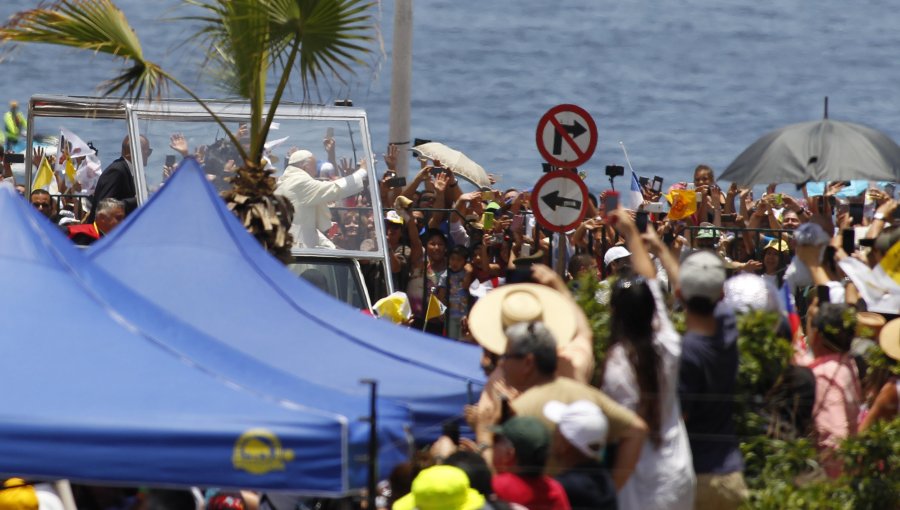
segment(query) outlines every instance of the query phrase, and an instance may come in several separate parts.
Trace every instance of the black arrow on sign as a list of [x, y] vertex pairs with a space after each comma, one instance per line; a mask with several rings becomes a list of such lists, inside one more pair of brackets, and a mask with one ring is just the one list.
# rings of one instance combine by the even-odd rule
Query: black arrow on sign
[[[573, 124], [570, 125], [560, 124], [571, 136], [574, 139], [587, 132], [587, 128], [581, 125], [577, 120], [573, 120]], [[554, 135], [553, 154], [557, 155], [561, 154], [562, 148], [562, 135], [558, 130], [554, 130]]]
[[569, 198], [559, 196], [559, 191], [554, 191], [541, 197], [541, 200], [549, 206], [554, 211], [556, 211], [557, 207], [565, 207], [577, 210], [580, 210], [582, 205], [581, 201]]

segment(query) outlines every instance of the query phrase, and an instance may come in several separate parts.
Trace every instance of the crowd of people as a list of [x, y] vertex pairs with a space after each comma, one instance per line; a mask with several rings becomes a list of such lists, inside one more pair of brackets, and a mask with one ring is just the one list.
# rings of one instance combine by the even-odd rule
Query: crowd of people
[[[309, 150], [291, 149], [276, 192], [290, 199], [295, 211], [292, 233], [297, 246], [362, 251], [377, 249], [375, 222], [383, 222], [390, 265], [382, 274], [369, 267], [371, 278], [390, 278], [393, 288], [404, 293], [410, 309], [398, 322], [458, 341], [481, 345], [487, 385], [476, 403], [461, 411], [472, 435], [444, 434], [421, 455], [394, 470], [380, 486], [378, 507], [404, 509], [528, 508], [532, 510], [582, 508], [664, 509], [737, 508], [749, 497], [734, 417], [739, 359], [737, 316], [748, 310], [765, 310], [783, 315], [782, 331], [794, 347], [793, 366], [803, 370], [809, 412], [793, 418], [796, 431], [815, 439], [824, 473], [836, 478], [844, 467], [832, 453], [842, 440], [898, 414], [899, 370], [867, 370], [860, 353], [879, 348], [895, 367], [900, 355], [900, 212], [893, 187], [868, 187], [848, 197], [848, 182], [827, 183], [818, 193], [806, 186], [791, 195], [771, 185], [762, 196], [735, 184], [720, 189], [710, 166], [698, 165], [690, 182], [674, 183], [667, 191], [641, 180], [638, 204], [627, 210], [615, 191], [590, 196], [584, 221], [567, 233], [549, 232], [535, 221], [532, 207], [537, 199], [528, 190], [485, 187], [464, 193], [458, 175], [438, 161], [421, 158], [420, 170], [408, 179], [397, 178], [395, 146], [383, 156], [388, 167], [376, 184], [383, 210], [374, 212], [365, 192], [367, 169], [336, 161], [333, 141], [325, 140], [328, 169]], [[108, 190], [128, 185], [130, 146], [126, 138], [120, 159], [121, 175], [106, 169], [98, 182], [88, 233], [69, 225], [69, 236], [95, 239], [113, 228], [133, 207], [134, 185], [123, 194]], [[599, 367], [592, 324], [572, 293], [586, 277], [601, 282], [594, 299], [609, 308], [609, 337]], [[30, 201], [50, 219], [64, 222], [46, 191], [35, 190]], [[227, 509], [259, 506], [257, 495], [227, 492]], [[182, 138], [172, 136], [172, 148], [185, 148]], [[676, 327], [673, 314], [683, 316], [683, 325]], [[145, 161], [151, 148], [142, 140]]]
[[[736, 184], [720, 189], [709, 166], [697, 166], [691, 182], [676, 183], [666, 192], [641, 183], [640, 204], [633, 210], [606, 207], [617, 194], [604, 192], [589, 203], [585, 221], [568, 233], [549, 233], [533, 221], [533, 196], [526, 190], [485, 188], [464, 194], [455, 175], [436, 161], [422, 161], [422, 168], [406, 186], [392, 186], [394, 153], [385, 155], [388, 168], [379, 182], [394, 288], [405, 290], [412, 308], [411, 326], [483, 347], [483, 368], [490, 379], [477, 404], [465, 410], [476, 438], [436, 442], [428, 462], [413, 462], [391, 486], [394, 508], [410, 508], [409, 498], [427, 510], [442, 480], [454, 479], [455, 471], [422, 466], [457, 466], [467, 473], [480, 498], [473, 502], [460, 494], [459, 508], [522, 506], [533, 509], [596, 508], [737, 508], [749, 497], [735, 421], [736, 382], [739, 360], [737, 316], [749, 310], [767, 310], [784, 317], [779, 333], [790, 339], [794, 352], [791, 368], [800, 373], [796, 396], [808, 395], [807, 410], [791, 417], [795, 435], [814, 438], [823, 472], [834, 479], [844, 468], [833, 452], [847, 438], [879, 421], [896, 418], [898, 406], [900, 341], [900, 213], [892, 186], [864, 188], [857, 194], [848, 193], [851, 182], [834, 182], [785, 194], [771, 184], [760, 198]], [[584, 275], [601, 281], [595, 298], [609, 307], [609, 338], [601, 367], [596, 367], [590, 322], [572, 296]], [[881, 348], [890, 368], [868, 371], [862, 353]], [[447, 308], [443, 314], [427, 312], [432, 296]], [[549, 268], [562, 259], [567, 261], [561, 275]], [[673, 313], [683, 316], [683, 328], [673, 326]]]

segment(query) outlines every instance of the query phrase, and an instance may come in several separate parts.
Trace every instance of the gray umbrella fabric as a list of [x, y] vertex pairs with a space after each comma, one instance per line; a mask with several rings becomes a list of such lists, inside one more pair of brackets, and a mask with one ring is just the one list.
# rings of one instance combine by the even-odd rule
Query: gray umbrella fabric
[[823, 120], [790, 125], [768, 133], [749, 146], [729, 165], [721, 176], [722, 180], [748, 185], [776, 183], [802, 183], [810, 181], [867, 180], [900, 182], [900, 147], [885, 134], [868, 127], [852, 123], [823, 119]]

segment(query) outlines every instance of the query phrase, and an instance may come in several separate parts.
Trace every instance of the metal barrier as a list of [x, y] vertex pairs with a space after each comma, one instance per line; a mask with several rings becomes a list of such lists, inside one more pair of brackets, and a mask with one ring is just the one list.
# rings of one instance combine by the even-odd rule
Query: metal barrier
[[[775, 240], [786, 243], [788, 247], [787, 252], [777, 248], [779, 259], [779, 268], [776, 273], [779, 284], [792, 256], [793, 248], [791, 244], [793, 230], [783, 229], [736, 227], [704, 226], [683, 226], [680, 231], [688, 233], [687, 240], [692, 247], [698, 247], [694, 244], [696, 240], [695, 233], [701, 230], [712, 230], [718, 233], [720, 238], [716, 244], [715, 248], [718, 252], [729, 260], [737, 262], [745, 262], [750, 259], [763, 263], [765, 246]], [[752, 234], [753, 249], [751, 253], [741, 254], [738, 250], [739, 246], [744, 247], [744, 234]], [[731, 233], [732, 237], [727, 247], [722, 246], [721, 232]]]
[[[72, 211], [75, 216], [75, 218], [79, 223], [85, 218], [89, 211], [86, 206], [85, 200], [90, 200], [91, 197], [86, 195], [68, 194], [51, 194], [51, 198], [55, 203], [57, 211], [68, 210]], [[73, 202], [72, 207], [65, 207], [65, 201], [69, 201]]]

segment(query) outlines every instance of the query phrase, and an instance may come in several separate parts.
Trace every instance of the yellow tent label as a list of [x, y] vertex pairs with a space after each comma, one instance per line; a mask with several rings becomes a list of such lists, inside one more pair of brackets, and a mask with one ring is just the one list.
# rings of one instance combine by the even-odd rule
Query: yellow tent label
[[294, 451], [287, 449], [283, 449], [280, 441], [275, 434], [265, 429], [259, 428], [248, 430], [239, 437], [234, 447], [232, 461], [235, 469], [247, 471], [252, 474], [261, 475], [274, 471], [284, 471], [286, 463], [294, 460]]

